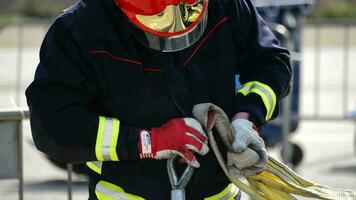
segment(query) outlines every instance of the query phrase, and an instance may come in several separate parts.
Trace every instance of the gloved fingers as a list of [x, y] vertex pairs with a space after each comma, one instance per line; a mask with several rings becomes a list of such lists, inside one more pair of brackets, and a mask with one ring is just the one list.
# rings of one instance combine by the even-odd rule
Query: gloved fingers
[[229, 172], [231, 176], [253, 176], [263, 171], [267, 162], [268, 157], [266, 151], [262, 150], [258, 152], [250, 148], [247, 148], [246, 150], [240, 153], [228, 152], [227, 155], [227, 167], [228, 165], [230, 171]]
[[190, 133], [186, 133], [186, 136], [188, 137], [185, 138], [186, 148], [202, 155], [208, 154], [209, 148], [207, 144], [207, 140], [204, 142], [203, 142], [200, 140], [194, 135]]
[[178, 156], [179, 155], [185, 160], [187, 164], [193, 167], [198, 168], [200, 167], [200, 163], [197, 160], [193, 152], [189, 150], [185, 150], [181, 152], [178, 152]]
[[260, 167], [264, 168], [266, 166], [268, 159], [268, 155], [266, 149], [263, 149], [257, 152], [259, 156], [259, 161], [253, 166]]
[[260, 173], [265, 169], [263, 168], [256, 167], [252, 167], [241, 169], [239, 169], [235, 166], [229, 166], [228, 169], [229, 176], [232, 178], [238, 178], [242, 176], [248, 177], [250, 176], [254, 176]]
[[200, 165], [195, 156], [193, 152], [187, 149], [184, 149], [180, 151], [174, 150], [166, 150], [158, 151], [156, 155], [157, 158], [160, 159], [168, 159], [174, 157], [175, 155], [179, 155], [180, 156], [179, 160], [183, 159], [187, 164], [191, 166], [196, 168], [200, 167]]
[[192, 128], [187, 128], [185, 135], [186, 137], [191, 138], [195, 140], [199, 141], [203, 143], [207, 143], [208, 142], [208, 138], [207, 137], [196, 130]]
[[245, 151], [248, 149], [254, 152], [255, 152], [256, 155], [258, 155], [258, 161], [254, 162], [254, 164], [253, 165], [257, 167], [265, 167], [266, 164], [268, 159], [268, 155], [266, 150], [265, 147], [263, 140], [260, 138], [259, 137], [257, 142], [253, 142], [256, 141], [257, 140], [252, 140], [251, 139], [252, 143], [249, 144], [247, 149]]
[[232, 143], [231, 145], [231, 149], [233, 152], [240, 153], [247, 149], [248, 148], [248, 144], [247, 141], [239, 138], [235, 138]]
[[199, 122], [196, 119], [192, 118], [184, 118], [184, 119], [186, 126], [191, 127], [187, 130], [192, 133], [198, 137], [201, 141], [203, 141], [207, 139], [207, 137], [203, 128]]
[[250, 167], [255, 166], [255, 164], [259, 162], [260, 158], [258, 153], [249, 148], [246, 149], [246, 150], [240, 153], [228, 152], [227, 155], [227, 165], [229, 166], [233, 166], [233, 165], [240, 169], [242, 169]]
[[228, 166], [228, 173], [230, 177], [234, 179], [239, 178], [242, 176], [243, 176], [243, 175], [241, 171], [242, 170], [240, 170], [234, 166]]
[[240, 171], [241, 174], [246, 177], [253, 176], [254, 176], [262, 172], [263, 172], [264, 168], [263, 167], [259, 167], [251, 166], [253, 167], [245, 168], [241, 170]]
[[249, 141], [251, 142], [248, 147], [252, 149], [256, 152], [258, 153], [260, 159], [259, 160], [255, 165], [257, 167], [264, 167], [266, 165], [268, 158], [267, 151], [266, 153], [265, 145], [263, 139], [258, 136], [254, 137]]
[[261, 141], [263, 145], [263, 140], [259, 137], [257, 132], [253, 129], [253, 123], [245, 119], [235, 119], [231, 124], [230, 128], [233, 135], [234, 136], [233, 141], [231, 144], [231, 149], [235, 152], [241, 152], [246, 149], [249, 145], [256, 146], [260, 145]]
[[249, 139], [248, 143], [250, 144], [247, 146], [255, 150], [256, 151], [260, 151], [264, 149], [265, 149], [265, 144], [263, 139], [256, 134], [251, 137], [249, 137]]

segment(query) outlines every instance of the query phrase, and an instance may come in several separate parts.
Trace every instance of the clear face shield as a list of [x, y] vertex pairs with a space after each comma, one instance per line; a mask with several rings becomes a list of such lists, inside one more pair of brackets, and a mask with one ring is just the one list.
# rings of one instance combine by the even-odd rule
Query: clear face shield
[[[202, 35], [205, 29], [207, 20], [207, 12], [208, 0], [194, 0], [180, 1], [172, 0], [168, 1], [160, 0], [147, 1], [135, 0], [141, 2], [140, 6], [132, 5], [136, 2], [131, 0], [129, 4], [124, 3], [130, 0], [116, 0], [117, 4], [129, 19], [134, 26], [135, 32], [140, 36], [136, 38], [146, 46], [159, 51], [168, 52], [178, 51], [189, 47], [195, 43]], [[144, 2], [151, 5], [141, 5]], [[131, 12], [127, 10], [131, 8]]]

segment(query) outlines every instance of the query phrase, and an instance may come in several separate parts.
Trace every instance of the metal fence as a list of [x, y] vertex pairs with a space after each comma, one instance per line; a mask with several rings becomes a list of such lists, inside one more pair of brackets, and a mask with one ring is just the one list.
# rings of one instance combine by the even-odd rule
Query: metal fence
[[[303, 25], [303, 29], [308, 29], [314, 32], [312, 39], [312, 44], [304, 44], [304, 46], [310, 46], [313, 50], [314, 57], [312, 66], [314, 67], [312, 79], [312, 84], [308, 87], [303, 85], [304, 77], [293, 77], [296, 78], [301, 78], [301, 85], [297, 87], [312, 90], [311, 94], [308, 94], [309, 99], [313, 99], [312, 112], [304, 113], [300, 111], [296, 115], [292, 110], [292, 102], [294, 97], [290, 95], [282, 102], [282, 107], [283, 113], [271, 123], [282, 126], [282, 144], [286, 151], [282, 155], [283, 162], [290, 163], [292, 155], [289, 140], [291, 129], [291, 123], [294, 121], [351, 121], [356, 128], [356, 94], [352, 91], [356, 91], [356, 85], [355, 81], [350, 81], [352, 78], [351, 74], [356, 72], [356, 65], [351, 65], [352, 61], [356, 61], [356, 42], [352, 36], [356, 36], [356, 20], [318, 20], [316, 21], [309, 21]], [[326, 84], [321, 81], [322, 74], [333, 72], [324, 72], [328, 69], [326, 64], [322, 62], [325, 57], [323, 54], [325, 44], [322, 40], [324, 31], [328, 31], [330, 29], [336, 29], [339, 35], [331, 37], [329, 42], [331, 46], [335, 46], [340, 49], [338, 53], [342, 54], [340, 63], [336, 63], [339, 67], [337, 73], [338, 77], [334, 77]], [[341, 111], [328, 114], [321, 113], [320, 106], [323, 101], [322, 94], [323, 89], [328, 90], [324, 85], [328, 85], [332, 88], [338, 86], [332, 98], [338, 99], [337, 103], [342, 105]], [[303, 59], [303, 55], [311, 52], [305, 52], [306, 48], [302, 48], [302, 53], [292, 51], [294, 48], [293, 43], [290, 39], [292, 34], [288, 32], [284, 34], [288, 41], [287, 45], [292, 53], [292, 66], [294, 62], [301, 62], [301, 70], [306, 70], [308, 60]], [[356, 129], [355, 127], [354, 140], [354, 148], [356, 153]], [[299, 104], [306, 103], [300, 100]], [[353, 105], [350, 107], [350, 100]], [[302, 76], [307, 73], [301, 73]], [[336, 105], [329, 105], [332, 107]]]
[[[354, 108], [350, 108], [350, 99], [355, 99], [356, 104], [355, 84], [350, 75], [356, 70], [356, 66], [352, 64], [355, 57], [356, 42], [354, 41], [352, 36], [356, 34], [356, 22], [344, 20], [338, 21], [328, 21], [310, 21], [303, 27], [314, 32], [313, 43], [308, 45], [313, 51], [313, 72], [312, 83], [308, 89], [312, 91], [310, 96], [313, 100], [313, 111], [307, 114], [303, 113], [298, 115], [293, 115], [291, 111], [291, 101], [290, 97], [285, 99], [283, 105], [284, 111], [282, 116], [276, 119], [273, 123], [279, 124], [283, 126], [283, 145], [287, 147], [289, 145], [290, 121], [295, 120], [303, 121], [310, 120], [352, 121], [356, 124], [356, 116], [353, 110]], [[332, 114], [325, 115], [320, 112], [320, 104], [323, 100], [322, 95], [322, 91], [323, 85], [321, 80], [322, 71], [325, 70], [323, 63], [323, 31], [328, 28], [337, 28], [341, 35], [336, 36], [336, 40], [340, 43], [342, 51], [342, 61], [339, 65], [342, 72], [337, 80], [342, 82], [338, 83], [340, 89], [335, 92], [337, 98], [341, 99], [342, 108], [342, 112], [337, 114]], [[10, 79], [15, 81], [11, 88], [14, 91], [13, 96], [15, 97], [17, 105], [21, 105], [21, 98], [23, 98], [23, 89], [32, 77], [25, 73], [24, 63], [25, 47], [29, 35], [26, 31], [26, 27], [37, 26], [41, 29], [42, 37], [46, 31], [49, 24], [48, 21], [39, 21], [35, 22], [26, 22], [17, 24], [16, 55], [16, 66], [15, 79]], [[20, 122], [28, 117], [28, 110], [19, 107], [8, 110], [0, 110], [0, 122], [7, 121], [13, 121]], [[23, 167], [22, 148], [22, 130], [21, 123], [18, 123], [18, 147], [18, 166], [19, 172], [16, 177], [19, 178], [19, 199], [23, 200], [23, 175], [22, 171]], [[72, 199], [72, 186], [71, 165], [68, 165], [68, 199]], [[293, 60], [302, 60], [302, 62], [306, 62], [303, 58], [303, 54], [293, 53]], [[356, 148], [356, 136], [355, 138], [355, 150]], [[285, 160], [289, 159], [287, 154]], [[304, 70], [305, 63], [302, 66]]]
[[[12, 178], [18, 179], [18, 188], [19, 200], [24, 200], [24, 188], [23, 161], [24, 163], [23, 154], [23, 134], [22, 121], [29, 118], [29, 112], [27, 108], [22, 108], [14, 106], [15, 107], [4, 109], [0, 109], [0, 132], [2, 137], [1, 146], [0, 160], [4, 161], [1, 168], [0, 179], [5, 178], [7, 179]], [[67, 164], [67, 188], [68, 200], [72, 199], [73, 186], [72, 175], [72, 164]]]
[[[18, 179], [18, 196], [20, 200], [24, 200], [24, 183], [23, 166], [24, 162], [23, 155], [23, 134], [22, 121], [29, 119], [29, 109], [24, 105], [24, 89], [33, 78], [33, 70], [30, 75], [29, 73], [26, 56], [28, 46], [35, 48], [38, 53], [41, 41], [47, 31], [51, 21], [47, 20], [31, 20], [20, 21], [9, 24], [10, 31], [1, 38], [1, 30], [9, 27], [0, 27], [0, 50], [7, 51], [3, 49], [15, 47], [16, 51], [13, 51], [9, 59], [13, 60], [12, 66], [3, 66], [0, 58], [0, 69], [5, 71], [14, 76], [5, 76], [0, 79], [0, 97], [10, 97], [5, 99], [11, 103], [4, 102], [3, 98], [0, 103], [7, 105], [13, 105], [8, 107], [0, 106], [0, 134], [2, 138], [0, 149], [5, 151], [0, 152], [0, 161], [6, 162], [7, 165], [1, 167], [0, 179]], [[67, 164], [67, 195], [69, 200], [71, 200], [73, 195], [73, 183], [72, 178], [73, 168], [73, 164]], [[33, 29], [35, 28], [36, 35], [33, 35]], [[9, 138], [8, 140], [3, 140], [4, 137]], [[37, 36], [37, 40], [32, 37]], [[25, 107], [19, 107], [18, 105], [21, 105]]]
[[19, 195], [19, 199], [23, 199], [23, 152], [22, 144], [23, 140], [22, 133], [22, 120], [28, 117], [28, 112], [26, 109], [16, 108], [9, 109], [5, 109], [0, 111], [0, 126], [2, 139], [0, 143], [1, 144], [0, 149], [1, 149], [0, 158], [2, 164], [2, 168], [0, 178], [18, 178], [19, 182], [18, 186]]
[[[352, 112], [356, 109], [355, 104], [353, 108], [349, 108], [350, 93], [352, 89], [355, 90], [355, 84], [350, 83], [350, 76], [351, 68], [354, 69], [356, 68], [355, 64], [351, 66], [351, 53], [352, 55], [351, 47], [356, 48], [356, 43], [353, 39], [352, 32], [355, 37], [356, 25], [356, 20], [320, 20], [318, 21], [308, 21], [305, 27], [314, 29], [315, 38], [314, 45], [314, 53], [315, 58], [314, 65], [315, 69], [314, 74], [314, 89], [313, 87], [314, 95], [314, 111], [312, 115], [299, 116], [299, 119], [306, 120], [310, 119], [319, 120], [341, 120], [354, 119]], [[321, 97], [321, 78], [322, 70], [326, 70], [322, 65], [322, 54], [323, 50], [322, 45], [322, 40], [323, 30], [328, 28], [337, 28], [343, 31], [338, 31], [342, 34], [337, 37], [339, 42], [342, 50], [342, 63], [339, 63], [340, 68], [338, 69], [343, 72], [338, 80], [342, 81], [341, 82], [341, 88], [338, 95], [342, 97], [341, 99], [342, 109], [341, 115], [335, 116], [325, 116], [320, 113], [320, 102], [322, 101]], [[354, 61], [356, 58], [352, 57]]]

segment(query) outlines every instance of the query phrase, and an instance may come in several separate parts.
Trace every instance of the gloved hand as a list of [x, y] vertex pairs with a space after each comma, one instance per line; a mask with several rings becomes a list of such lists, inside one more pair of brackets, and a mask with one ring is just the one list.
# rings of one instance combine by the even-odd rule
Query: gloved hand
[[268, 158], [263, 139], [259, 137], [256, 126], [252, 122], [248, 120], [248, 113], [239, 113], [235, 116], [245, 116], [243, 117], [238, 117], [233, 120], [231, 124], [231, 131], [234, 137], [234, 138], [230, 146], [230, 150], [227, 155], [228, 159], [227, 164], [229, 169], [229, 173], [232, 177], [241, 176], [252, 176], [257, 174], [263, 171], [266, 164]]
[[139, 138], [138, 146], [141, 159], [146, 158], [163, 159], [167, 159], [172, 157], [177, 154], [181, 156], [188, 164], [194, 167], [198, 168], [200, 165], [195, 156], [194, 153], [195, 152], [201, 155], [207, 154], [209, 150], [207, 143], [207, 138], [203, 129], [199, 122], [192, 118], [176, 118], [171, 120], [165, 124], [157, 128], [152, 128], [150, 131], [146, 130], [141, 130]]

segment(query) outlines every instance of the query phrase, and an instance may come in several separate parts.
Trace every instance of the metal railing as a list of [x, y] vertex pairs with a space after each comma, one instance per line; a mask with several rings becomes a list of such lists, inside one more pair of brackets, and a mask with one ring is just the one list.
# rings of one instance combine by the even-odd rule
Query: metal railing
[[[23, 20], [12, 23], [11, 25], [15, 25], [17, 28], [16, 58], [15, 65], [16, 65], [15, 80], [16, 80], [14, 90], [14, 102], [11, 103], [19, 105], [24, 92], [22, 89], [23, 85], [24, 65], [23, 67], [24, 59], [24, 55], [25, 43], [24, 38], [26, 35], [26, 28], [33, 26], [41, 26], [43, 37], [52, 20]], [[29, 111], [27, 107], [22, 108], [17, 106], [1, 109], [0, 110], [0, 122], [16, 122], [18, 133], [14, 133], [18, 136], [18, 144], [16, 144], [18, 149], [18, 168], [18, 174], [17, 178], [19, 182], [18, 187], [18, 195], [20, 200], [24, 200], [24, 186], [23, 163], [23, 132], [22, 121], [29, 118]], [[67, 164], [67, 192], [68, 200], [72, 200], [73, 192], [73, 180], [72, 182], [73, 164]]]
[[348, 112], [348, 106], [349, 92], [350, 90], [348, 82], [349, 83], [350, 62], [350, 58], [351, 36], [351, 28], [356, 27], [356, 21], [343, 19], [344, 20], [320, 20], [308, 21], [307, 27], [314, 27], [315, 31], [315, 42], [314, 46], [315, 50], [315, 57], [314, 90], [314, 107], [315, 111], [313, 116], [309, 116], [301, 117], [306, 119], [310, 118], [324, 120], [331, 117], [320, 116], [320, 108], [318, 103], [320, 102], [320, 90], [321, 86], [320, 82], [321, 70], [322, 70], [321, 61], [322, 46], [321, 43], [322, 33], [322, 29], [326, 27], [337, 27], [343, 30], [343, 34], [340, 38], [340, 44], [342, 39], [343, 53], [343, 63], [341, 63], [343, 73], [342, 76], [342, 101], [343, 108], [342, 110], [343, 116], [338, 118], [345, 119], [353, 118], [353, 116], [350, 116]]
[[18, 126], [14, 129], [18, 131], [17, 136], [18, 136], [17, 140], [17, 144], [14, 143], [13, 145], [17, 145], [18, 149], [17, 148], [18, 158], [18, 166], [14, 166], [15, 168], [13, 169], [17, 169], [17, 177], [19, 181], [18, 187], [19, 193], [19, 199], [22, 200], [23, 198], [23, 193], [24, 189], [23, 184], [24, 186], [23, 169], [23, 151], [22, 144], [23, 140], [22, 133], [22, 125], [21, 121], [24, 119], [28, 118], [29, 114], [27, 110], [18, 108], [13, 108], [9, 109], [5, 109], [0, 111], [0, 122], [6, 122], [13, 121], [18, 122], [14, 124], [14, 126]]
[[[352, 44], [351, 31], [352, 27], [356, 29], [356, 20], [319, 20], [317, 21], [309, 21], [304, 27], [314, 28], [315, 32], [315, 41], [314, 45], [315, 57], [314, 86], [313, 90], [314, 98], [314, 113], [311, 115], [299, 115], [293, 113], [291, 105], [292, 99], [291, 95], [286, 97], [282, 102], [283, 112], [280, 116], [271, 123], [282, 126], [282, 145], [286, 150], [282, 157], [283, 161], [287, 163], [291, 160], [290, 144], [289, 139], [291, 127], [291, 122], [296, 120], [301, 121], [347, 121], [352, 122], [356, 125], [356, 110], [348, 110], [348, 104], [350, 88], [349, 82], [350, 62], [350, 48]], [[342, 88], [339, 92], [342, 97], [342, 115], [321, 115], [320, 110], [321, 81], [322, 67], [321, 63], [322, 45], [321, 41], [322, 31], [324, 27], [336, 27], [343, 30], [343, 34], [340, 38], [343, 50], [343, 60], [340, 66], [342, 66], [341, 70], [343, 71], [341, 79], [342, 81]], [[291, 33], [286, 28], [282, 28], [283, 32], [279, 33], [289, 41], [287, 45], [288, 49], [292, 50], [293, 46], [290, 39]], [[292, 59], [292, 63], [296, 61], [301, 61], [301, 54], [291, 51]], [[356, 154], [356, 129], [355, 127], [354, 138], [354, 148]]]
[[[23, 200], [24, 198], [24, 187], [23, 164], [23, 138], [22, 125], [22, 121], [29, 118], [29, 112], [27, 108], [20, 108], [16, 107], [18, 108], [0, 109], [0, 123], [3, 122], [16, 122], [15, 126], [17, 126], [16, 130], [19, 132], [17, 134], [15, 133], [18, 137], [18, 143], [12, 145], [16, 145], [18, 149], [18, 166], [14, 166], [18, 171], [17, 178], [19, 182], [18, 184], [18, 188], [19, 200]], [[73, 170], [72, 164], [67, 164], [67, 192], [68, 200], [72, 200], [73, 186], [72, 176]]]

